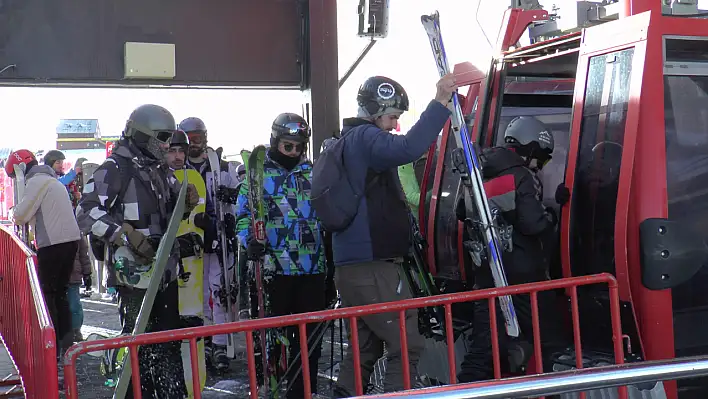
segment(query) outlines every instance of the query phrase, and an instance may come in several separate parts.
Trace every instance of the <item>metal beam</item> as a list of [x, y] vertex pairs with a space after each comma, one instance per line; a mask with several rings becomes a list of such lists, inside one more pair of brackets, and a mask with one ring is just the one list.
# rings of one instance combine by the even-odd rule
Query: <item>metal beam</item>
[[339, 114], [339, 92], [337, 32], [337, 2], [332, 0], [309, 0], [308, 14], [309, 24], [309, 85], [312, 117], [311, 124], [313, 134], [312, 139], [312, 153], [315, 158], [319, 155], [322, 142], [338, 133], [340, 129]]

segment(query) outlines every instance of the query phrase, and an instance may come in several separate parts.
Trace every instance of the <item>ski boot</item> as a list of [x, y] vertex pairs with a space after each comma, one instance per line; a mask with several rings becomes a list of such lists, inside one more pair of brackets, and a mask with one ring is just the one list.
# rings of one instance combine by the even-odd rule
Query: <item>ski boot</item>
[[217, 371], [222, 372], [227, 372], [230, 367], [230, 360], [227, 355], [226, 346], [218, 345], [213, 345], [212, 360], [212, 364], [216, 369]]

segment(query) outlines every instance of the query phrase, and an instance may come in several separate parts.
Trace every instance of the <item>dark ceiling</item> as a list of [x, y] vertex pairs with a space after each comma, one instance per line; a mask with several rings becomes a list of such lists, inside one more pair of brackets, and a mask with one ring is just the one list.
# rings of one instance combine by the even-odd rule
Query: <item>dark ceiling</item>
[[[16, 65], [0, 73], [0, 84], [81, 85], [124, 85], [135, 86], [153, 84], [252, 87], [283, 87], [300, 88], [303, 83], [303, 60], [309, 38], [303, 36], [307, 5], [302, 10], [298, 0], [0, 0], [0, 72], [8, 65]], [[173, 43], [176, 49], [176, 78], [168, 81], [124, 80], [124, 42]]]

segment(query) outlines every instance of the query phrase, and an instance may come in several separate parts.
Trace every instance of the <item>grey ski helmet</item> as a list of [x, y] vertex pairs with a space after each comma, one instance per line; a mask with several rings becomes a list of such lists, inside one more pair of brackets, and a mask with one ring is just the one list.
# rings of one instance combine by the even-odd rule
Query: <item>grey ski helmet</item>
[[157, 105], [147, 104], [136, 108], [131, 114], [126, 124], [123, 134], [127, 139], [132, 139], [143, 152], [150, 157], [160, 161], [164, 160], [165, 152], [161, 145], [169, 144], [176, 129], [175, 119], [167, 109]]
[[46, 165], [52, 167], [56, 161], [62, 161], [66, 159], [64, 154], [61, 151], [57, 150], [50, 150], [44, 155], [43, 160], [44, 165]]
[[514, 148], [519, 155], [544, 162], [550, 160], [554, 147], [554, 139], [551, 130], [543, 123], [534, 117], [530, 116], [520, 116], [511, 120], [506, 129], [504, 139], [507, 147]]
[[207, 130], [205, 123], [199, 118], [195, 117], [188, 117], [180, 122], [179, 129], [183, 131], [188, 134], [194, 132], [198, 132], [206, 134]]

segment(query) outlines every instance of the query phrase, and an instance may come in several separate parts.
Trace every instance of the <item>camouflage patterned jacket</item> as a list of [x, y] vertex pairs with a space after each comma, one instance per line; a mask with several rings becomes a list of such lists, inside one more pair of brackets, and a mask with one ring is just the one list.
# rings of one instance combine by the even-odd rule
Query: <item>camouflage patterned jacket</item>
[[[264, 207], [267, 211], [266, 231], [268, 239], [268, 246], [266, 251], [265, 268], [283, 275], [298, 275], [324, 273], [325, 268], [325, 251], [319, 223], [310, 204], [312, 162], [305, 160], [289, 172], [267, 157], [264, 166]], [[245, 179], [240, 188], [237, 205], [237, 229], [240, 241], [245, 245], [251, 234], [251, 223], [248, 192], [248, 183]]]
[[[81, 231], [86, 234], [91, 233], [97, 238], [112, 242], [120, 235], [122, 223], [128, 223], [136, 230], [147, 236], [164, 234], [179, 191], [180, 184], [168, 167], [159, 167], [157, 162], [146, 159], [132, 143], [122, 139], [111, 155], [94, 173], [92, 177], [84, 186], [82, 197], [76, 212], [77, 219]], [[178, 251], [173, 248], [173, 255], [167, 263], [163, 284], [176, 280]], [[120, 165], [131, 165], [128, 171], [119, 171], [119, 164], [113, 157], [121, 157]], [[112, 253], [113, 247], [109, 245], [106, 263], [112, 267]], [[116, 285], [115, 275], [109, 275], [108, 286]]]

